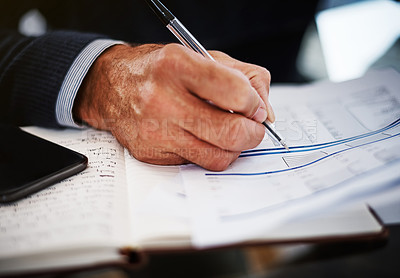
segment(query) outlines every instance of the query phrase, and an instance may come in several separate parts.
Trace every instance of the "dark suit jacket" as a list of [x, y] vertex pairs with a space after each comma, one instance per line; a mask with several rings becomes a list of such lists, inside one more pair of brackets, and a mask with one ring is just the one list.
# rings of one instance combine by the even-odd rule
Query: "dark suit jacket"
[[[158, 42], [176, 42], [175, 38], [166, 30], [142, 0], [71, 0], [65, 1], [43, 0], [1, 0], [0, 17], [0, 120], [20, 125], [57, 126], [55, 115], [55, 102], [64, 77], [74, 59], [87, 44], [96, 39], [108, 37], [137, 43]], [[272, 74], [272, 81], [300, 81], [295, 65], [296, 57], [305, 28], [313, 17], [317, 0], [306, 1], [286, 0], [248, 0], [244, 1], [226, 0], [164, 0], [163, 2], [208, 49], [217, 49], [223, 51], [240, 60], [261, 65], [269, 69]], [[43, 36], [35, 38], [27, 38], [17, 33], [18, 22], [22, 14], [36, 7], [46, 18], [49, 31]]]

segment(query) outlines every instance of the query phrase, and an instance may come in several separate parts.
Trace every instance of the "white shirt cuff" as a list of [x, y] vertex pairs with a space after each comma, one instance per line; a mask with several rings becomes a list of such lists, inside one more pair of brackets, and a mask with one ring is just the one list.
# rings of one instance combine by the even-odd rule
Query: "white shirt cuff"
[[106, 39], [100, 39], [92, 42], [83, 49], [74, 61], [63, 81], [57, 100], [56, 107], [56, 115], [58, 123], [63, 126], [70, 127], [81, 128], [82, 126], [76, 123], [73, 118], [72, 109], [75, 98], [84, 78], [95, 60], [103, 51], [112, 46], [118, 44], [124, 44], [124, 42]]

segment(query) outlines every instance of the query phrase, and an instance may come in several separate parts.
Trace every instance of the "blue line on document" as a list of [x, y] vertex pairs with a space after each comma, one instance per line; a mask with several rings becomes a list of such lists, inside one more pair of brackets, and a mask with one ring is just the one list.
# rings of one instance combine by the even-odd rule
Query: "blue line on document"
[[328, 155], [313, 161], [309, 163], [294, 167], [291, 168], [272, 171], [253, 173], [207, 173], [204, 175], [209, 176], [257, 176], [264, 175], [273, 174], [291, 171], [306, 167], [316, 163], [320, 161], [338, 154], [347, 151], [367, 145], [387, 140], [395, 137], [400, 136], [400, 133], [398, 133], [393, 135], [386, 138], [382, 138], [377, 140], [352, 147], [337, 151]]
[[346, 143], [371, 136], [376, 134], [381, 133], [394, 127], [400, 124], [400, 118], [387, 126], [378, 130], [359, 135], [352, 137], [331, 142], [316, 144], [309, 145], [305, 146], [296, 146], [290, 147], [290, 151], [288, 151], [283, 148], [256, 149], [243, 151], [239, 158], [245, 157], [256, 156], [260, 156], [274, 154], [294, 153], [299, 152], [312, 151], [321, 149], [342, 144]]

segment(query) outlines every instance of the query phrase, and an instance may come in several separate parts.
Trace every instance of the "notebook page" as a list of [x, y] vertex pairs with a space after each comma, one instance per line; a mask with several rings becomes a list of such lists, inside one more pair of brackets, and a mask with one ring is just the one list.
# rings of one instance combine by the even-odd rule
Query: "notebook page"
[[24, 255], [32, 253], [52, 251], [60, 249], [72, 249], [79, 247], [102, 245], [117, 245], [129, 234], [127, 222], [128, 217], [126, 193], [126, 185], [123, 149], [111, 134], [90, 129], [84, 130], [52, 130], [30, 127], [24, 130], [84, 154], [89, 158], [88, 168], [82, 172], [20, 201], [0, 206], [0, 258]]
[[125, 152], [126, 170], [131, 220], [131, 240], [132, 244], [148, 250], [153, 247], [157, 249], [168, 248], [177, 248], [190, 245], [190, 240], [191, 230], [189, 220], [189, 213], [184, 190], [180, 178], [179, 166], [164, 166], [152, 165], [141, 162], [132, 157], [126, 149]]

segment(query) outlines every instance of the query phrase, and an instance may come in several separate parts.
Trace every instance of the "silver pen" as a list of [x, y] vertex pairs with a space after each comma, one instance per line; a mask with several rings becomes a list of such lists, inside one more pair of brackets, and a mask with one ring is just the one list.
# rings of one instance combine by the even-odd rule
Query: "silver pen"
[[[184, 26], [160, 1], [156, 0], [145, 0], [149, 6], [157, 16], [163, 23], [176, 37], [182, 44], [191, 49], [201, 54], [205, 57], [215, 61], [215, 60], [207, 51], [196, 39]], [[280, 144], [289, 152], [289, 148], [283, 139], [274, 128], [270, 122], [266, 120], [262, 123], [275, 140]]]

